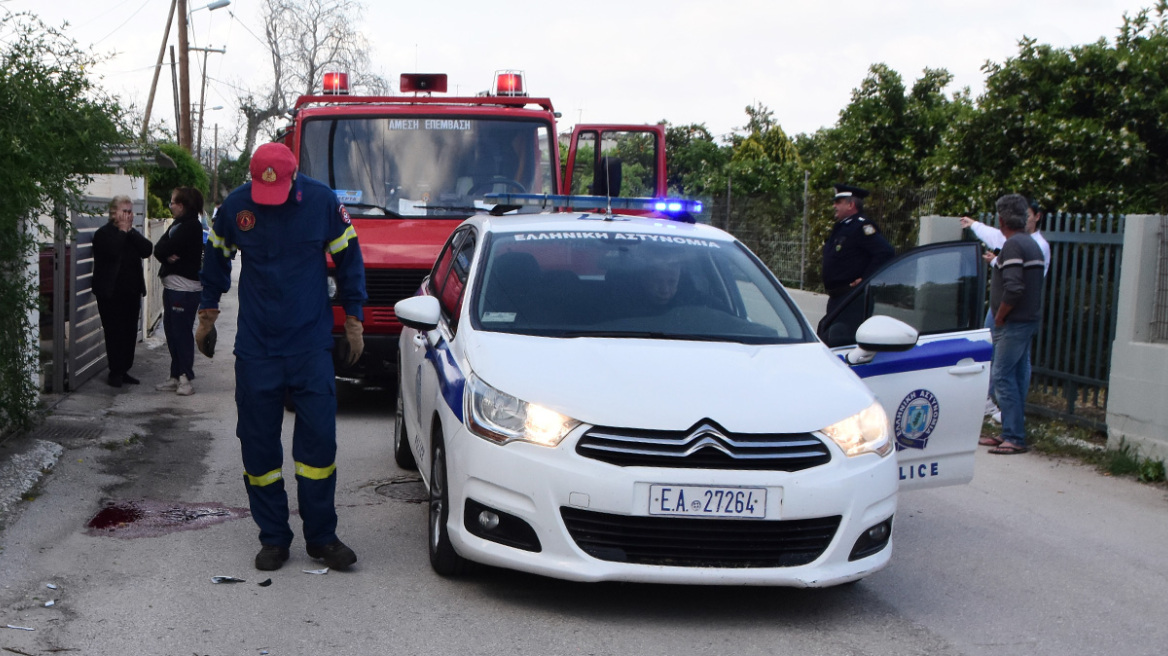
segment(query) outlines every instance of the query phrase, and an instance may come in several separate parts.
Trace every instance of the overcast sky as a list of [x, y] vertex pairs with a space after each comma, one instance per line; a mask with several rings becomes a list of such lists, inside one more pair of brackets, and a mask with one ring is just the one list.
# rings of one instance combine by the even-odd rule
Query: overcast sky
[[[1024, 35], [1059, 48], [1114, 38], [1125, 12], [1132, 15], [1153, 0], [865, 0], [808, 1], [770, 0], [598, 0], [564, 3], [529, 0], [431, 0], [425, 3], [366, 0], [362, 31], [372, 44], [374, 69], [395, 85], [402, 72], [448, 73], [450, 91], [469, 95], [488, 87], [496, 69], [525, 70], [531, 95], [550, 98], [561, 115], [561, 131], [577, 122], [703, 123], [717, 136], [746, 124], [745, 106], [760, 103], [770, 108], [785, 131], [792, 135], [832, 125], [873, 62], [887, 63], [911, 84], [925, 67], [947, 69], [956, 77], [951, 92], [969, 86], [976, 96], [983, 90], [983, 62], [1002, 62], [1017, 53], [1017, 41]], [[0, 0], [0, 13], [30, 11], [55, 27], [68, 20], [67, 35], [114, 57], [95, 71], [102, 86], [128, 103], [144, 106], [172, 0]], [[206, 113], [204, 143], [216, 122], [225, 133], [235, 125], [233, 96], [240, 85], [259, 86], [270, 73], [259, 38], [261, 0], [233, 0], [228, 8], [211, 11], [204, 8], [211, 0], [190, 0], [192, 46], [226, 48], [226, 54], [209, 54], [206, 106], [225, 108]], [[174, 124], [169, 66], [164, 64], [152, 115]], [[192, 102], [198, 102], [199, 67], [192, 58]]]

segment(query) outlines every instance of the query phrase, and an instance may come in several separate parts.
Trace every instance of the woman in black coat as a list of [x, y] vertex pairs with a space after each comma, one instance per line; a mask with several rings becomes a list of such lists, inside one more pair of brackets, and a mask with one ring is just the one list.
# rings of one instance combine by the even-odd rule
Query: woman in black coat
[[172, 191], [170, 208], [175, 220], [154, 247], [154, 256], [162, 264], [159, 273], [163, 286], [164, 330], [171, 359], [169, 378], [155, 387], [162, 391], [174, 391], [179, 395], [192, 395], [194, 391], [191, 381], [195, 377], [193, 372], [194, 352], [193, 328], [197, 313], [202, 288], [199, 277], [203, 250], [203, 232], [200, 218], [204, 202], [201, 192], [191, 187], [178, 187]]
[[128, 373], [134, 361], [142, 298], [146, 292], [142, 261], [150, 256], [154, 245], [133, 227], [133, 202], [128, 196], [120, 195], [113, 198], [109, 206], [109, 222], [96, 231], [93, 238], [93, 267], [92, 290], [97, 301], [100, 318], [104, 333], [109, 372], [108, 383], [115, 388], [124, 384], [138, 384], [139, 380]]

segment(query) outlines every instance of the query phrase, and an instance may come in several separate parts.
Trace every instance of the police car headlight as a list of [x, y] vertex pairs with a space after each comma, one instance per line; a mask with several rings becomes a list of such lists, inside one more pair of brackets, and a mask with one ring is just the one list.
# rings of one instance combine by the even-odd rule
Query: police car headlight
[[874, 401], [869, 407], [857, 414], [824, 428], [821, 432], [831, 439], [850, 457], [870, 453], [875, 453], [883, 458], [893, 452], [888, 419], [881, 405]]
[[328, 298], [331, 300], [335, 300], [337, 297], [338, 286], [335, 277], [330, 274], [327, 278], [327, 286]]
[[527, 402], [494, 388], [472, 374], [469, 378], [466, 390], [466, 409], [467, 425], [471, 432], [485, 439], [501, 444], [519, 440], [546, 446], [557, 446], [580, 422], [537, 404]]

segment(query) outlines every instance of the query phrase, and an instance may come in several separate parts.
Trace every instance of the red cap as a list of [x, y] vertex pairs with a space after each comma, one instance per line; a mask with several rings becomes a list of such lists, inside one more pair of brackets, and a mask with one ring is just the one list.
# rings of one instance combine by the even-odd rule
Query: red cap
[[264, 205], [281, 205], [287, 200], [293, 177], [297, 169], [297, 164], [294, 156], [288, 147], [280, 143], [267, 143], [257, 148], [250, 161], [251, 185], [251, 195], [254, 202]]

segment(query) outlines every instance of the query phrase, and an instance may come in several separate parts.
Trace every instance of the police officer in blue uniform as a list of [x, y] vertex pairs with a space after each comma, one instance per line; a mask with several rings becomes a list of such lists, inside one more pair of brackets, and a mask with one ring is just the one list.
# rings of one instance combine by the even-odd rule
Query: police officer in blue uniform
[[863, 215], [863, 200], [870, 193], [862, 188], [836, 183], [833, 204], [836, 222], [823, 247], [822, 253], [823, 267], [823, 282], [828, 296], [827, 315], [831, 314], [842, 302], [848, 293], [894, 256], [894, 249], [879, 231], [878, 227]]
[[243, 254], [239, 288], [239, 310], [235, 354], [237, 434], [241, 442], [245, 486], [262, 545], [254, 564], [260, 570], [278, 570], [288, 558], [293, 536], [283, 475], [282, 425], [286, 392], [297, 410], [292, 447], [298, 502], [308, 555], [335, 569], [345, 569], [357, 561], [354, 551], [338, 539], [335, 504], [336, 472], [336, 402], [331, 330], [334, 321], [327, 288], [326, 252], [334, 260], [337, 297], [345, 310], [349, 361], [356, 362], [363, 350], [362, 305], [366, 299], [363, 260], [349, 215], [330, 187], [298, 173], [293, 153], [283, 144], [271, 143], [259, 147], [250, 162], [251, 181], [232, 192], [219, 208], [205, 248], [201, 281], [203, 286], [195, 344], [204, 355], [213, 355], [208, 337], [212, 334], [221, 295], [230, 289], [231, 262], [238, 251]]

